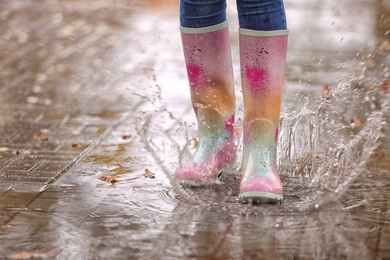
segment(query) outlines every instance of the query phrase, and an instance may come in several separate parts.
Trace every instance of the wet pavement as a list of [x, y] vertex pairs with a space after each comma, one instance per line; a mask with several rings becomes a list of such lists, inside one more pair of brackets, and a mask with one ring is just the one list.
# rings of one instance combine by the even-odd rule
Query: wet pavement
[[[193, 150], [192, 138], [196, 136], [195, 118], [191, 109], [178, 28], [178, 1], [153, 1], [97, 0], [93, 1], [51, 0], [43, 5], [35, 1], [0, 1], [0, 259], [390, 259], [390, 148], [389, 107], [390, 9], [388, 1], [285, 1], [290, 33], [280, 151], [280, 162], [287, 197], [282, 205], [244, 206], [237, 201], [237, 178], [227, 176], [224, 184], [201, 189], [186, 189], [175, 183], [172, 175], [180, 160]], [[228, 13], [236, 82], [238, 128], [243, 109], [239, 78], [237, 19], [233, 1], [229, 1]], [[288, 137], [301, 130], [316, 142], [309, 144]], [[324, 96], [324, 89], [330, 89], [330, 98]], [[325, 167], [327, 158], [333, 167]]]

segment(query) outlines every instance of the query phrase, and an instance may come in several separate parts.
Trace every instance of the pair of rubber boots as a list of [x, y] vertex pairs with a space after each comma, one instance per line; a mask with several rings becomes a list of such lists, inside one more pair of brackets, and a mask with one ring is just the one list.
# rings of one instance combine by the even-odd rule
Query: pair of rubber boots
[[[242, 176], [240, 187], [240, 199], [254, 199], [263, 202], [281, 201], [283, 197], [283, 190], [276, 161], [276, 151], [280, 111], [284, 77], [287, 46], [287, 30], [273, 31], [257, 31], [240, 28], [239, 35], [240, 59], [242, 88], [244, 100]], [[236, 159], [236, 147], [234, 139], [234, 133], [235, 95], [231, 53], [227, 22], [213, 26], [201, 28], [181, 28], [182, 41], [193, 106], [198, 122], [199, 142], [191, 162], [176, 170], [175, 177], [183, 182], [194, 186], [211, 183], [216, 180], [222, 172], [232, 167]]]

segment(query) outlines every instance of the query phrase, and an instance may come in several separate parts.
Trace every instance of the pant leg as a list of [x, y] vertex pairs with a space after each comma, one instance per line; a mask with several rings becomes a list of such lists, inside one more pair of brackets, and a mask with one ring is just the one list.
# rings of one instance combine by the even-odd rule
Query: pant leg
[[206, 27], [222, 23], [226, 20], [226, 0], [180, 0], [180, 26], [188, 28], [197, 28]]
[[285, 12], [283, 0], [237, 0], [237, 5], [239, 21], [240, 28], [243, 28], [253, 30], [265, 31], [282, 30], [287, 29], [286, 17]]

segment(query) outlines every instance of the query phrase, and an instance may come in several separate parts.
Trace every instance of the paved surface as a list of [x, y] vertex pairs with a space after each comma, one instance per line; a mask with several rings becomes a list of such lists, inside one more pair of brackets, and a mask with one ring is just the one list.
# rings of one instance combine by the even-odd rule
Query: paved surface
[[[1, 26], [1, 90], [0, 94], [1, 104], [1, 160], [0, 179], [3, 192], [1, 205], [8, 206], [7, 201], [12, 194], [11, 190], [25, 190], [38, 191], [46, 188], [96, 147], [127, 119], [137, 107], [137, 100], [127, 101], [122, 93], [113, 91], [113, 86], [117, 86], [123, 78], [123, 74], [112, 75], [109, 69], [111, 64], [103, 64], [104, 57], [110, 55], [109, 48], [116, 44], [119, 36], [111, 31], [120, 26], [120, 19], [132, 12], [128, 9], [122, 10], [120, 6], [110, 7], [116, 14], [115, 18], [103, 10], [111, 5], [109, 1], [98, 1], [91, 7], [87, 7], [85, 2], [75, 3], [68, 1], [54, 1], [44, 6], [30, 2], [1, 3]], [[33, 195], [24, 197], [19, 204], [13, 201], [12, 205], [16, 208], [23, 208], [35, 199]]]
[[[164, 147], [158, 154], [151, 152], [166, 135], [179, 139], [174, 133], [183, 117], [190, 126], [194, 119], [188, 101], [188, 90], [174, 91], [176, 85], [187, 85], [183, 68], [177, 24], [177, 3], [173, 0], [163, 4], [157, 1], [131, 1], [99, 0], [89, 1], [53, 0], [43, 4], [36, 1], [1, 1], [0, 7], [0, 257], [14, 259], [50, 258], [69, 259], [121, 259], [121, 252], [127, 251], [129, 258], [122, 259], [142, 258], [143, 250], [152, 250], [154, 246], [141, 240], [157, 239], [163, 223], [168, 223], [168, 212], [176, 206], [165, 170], [173, 170], [157, 166], [156, 160], [171, 156]], [[333, 85], [355, 74], [370, 72], [381, 77], [380, 81], [388, 80], [388, 56], [383, 55], [390, 51], [389, 34], [389, 23], [380, 18], [384, 16], [389, 20], [389, 9], [381, 8], [381, 1], [370, 3], [363, 1], [322, 2], [314, 1], [286, 1], [291, 30], [287, 88], [284, 106], [296, 107], [294, 96], [298, 92], [315, 99], [326, 84]], [[73, 240], [71, 232], [82, 227], [85, 221], [99, 229], [112, 228], [107, 234], [100, 232], [94, 246], [85, 242], [98, 233], [79, 234]], [[377, 255], [390, 255], [385, 249], [390, 239], [388, 234], [382, 233], [369, 242], [384, 251], [376, 251]], [[121, 216], [121, 224], [127, 223], [128, 233], [116, 233], [115, 216]], [[74, 223], [72, 227], [64, 225], [62, 217], [72, 212], [80, 213], [84, 209], [83, 213], [66, 223]], [[229, 8], [230, 25], [232, 32], [237, 28], [234, 8]], [[110, 197], [122, 196], [127, 203], [108, 206]], [[231, 38], [237, 73], [237, 35], [233, 33]], [[111, 222], [94, 222], [104, 212], [112, 212]], [[82, 246], [94, 248], [102, 246], [104, 253], [83, 253]], [[124, 215], [132, 203], [141, 205], [136, 213]], [[160, 126], [147, 125], [148, 119], [161, 116]], [[117, 190], [107, 181], [101, 180], [102, 175], [115, 178]], [[150, 224], [156, 232], [146, 232], [142, 238], [141, 228]], [[156, 179], [144, 178], [146, 168], [156, 174]], [[126, 190], [138, 191], [139, 200], [135, 201]], [[143, 223], [143, 210], [150, 209], [149, 219]], [[154, 190], [153, 196], [142, 198], [142, 194]], [[380, 153], [386, 154], [387, 144], [383, 142]], [[93, 195], [96, 189], [105, 194], [100, 197]], [[158, 200], [169, 201], [158, 208]], [[115, 237], [125, 244], [110, 242]], [[225, 244], [220, 252], [230, 251]], [[365, 55], [377, 51], [377, 57]], [[130, 237], [135, 229], [139, 237]], [[51, 230], [50, 225], [57, 225], [56, 231]], [[157, 223], [153, 212], [160, 216]], [[314, 258], [309, 249], [308, 259]], [[219, 253], [216, 257], [223, 258], [225, 254]], [[65, 243], [70, 243], [73, 247], [66, 248]], [[195, 129], [189, 128], [190, 137]], [[303, 255], [290, 250], [298, 257]], [[57, 236], [64, 238], [53, 242]], [[294, 19], [303, 15], [306, 19]], [[41, 242], [33, 243], [35, 237]], [[239, 112], [243, 105], [239, 102]]]

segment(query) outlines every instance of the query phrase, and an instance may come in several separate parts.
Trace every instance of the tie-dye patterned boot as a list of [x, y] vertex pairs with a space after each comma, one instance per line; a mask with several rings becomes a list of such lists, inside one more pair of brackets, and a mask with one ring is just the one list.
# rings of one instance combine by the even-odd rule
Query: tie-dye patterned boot
[[224, 23], [202, 28], [185, 28], [181, 27], [181, 33], [187, 72], [190, 85], [192, 105], [196, 115], [198, 123], [199, 141], [196, 151], [191, 162], [176, 170], [175, 177], [179, 179], [184, 183], [195, 186], [203, 184], [211, 183], [216, 180], [220, 173], [233, 164], [236, 158], [236, 148], [234, 140], [234, 123], [235, 101], [234, 85], [229, 35], [226, 21]]
[[245, 110], [244, 112], [243, 131], [244, 135], [243, 139], [243, 155], [242, 168], [243, 174], [240, 186], [240, 194], [239, 196], [241, 200], [254, 200], [262, 202], [277, 202], [283, 200], [283, 189], [276, 160], [277, 152], [278, 130], [285, 69], [288, 30], [272, 31], [257, 31], [245, 29], [240, 29], [240, 56], [241, 76]]

